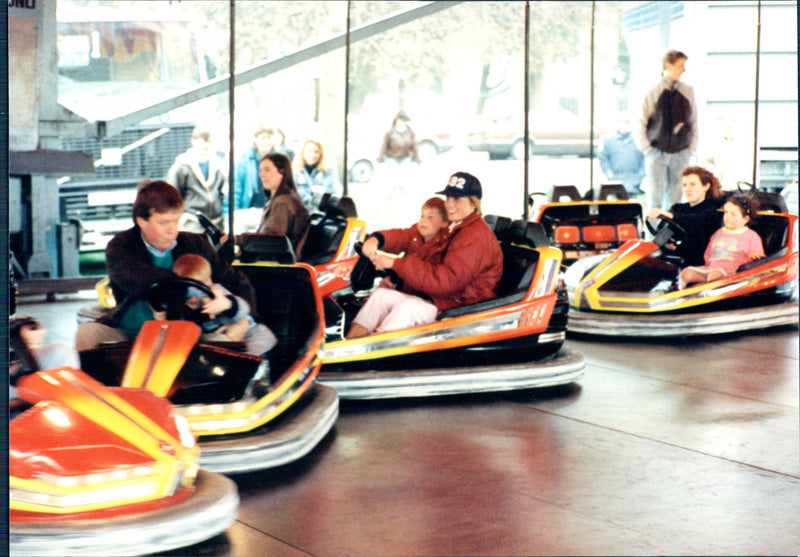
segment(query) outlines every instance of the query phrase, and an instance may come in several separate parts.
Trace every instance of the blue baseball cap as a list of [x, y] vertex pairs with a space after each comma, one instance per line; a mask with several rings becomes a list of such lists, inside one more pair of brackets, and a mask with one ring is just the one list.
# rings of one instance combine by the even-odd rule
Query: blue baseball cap
[[472, 196], [482, 199], [482, 189], [480, 181], [474, 176], [465, 172], [455, 172], [450, 178], [445, 189], [435, 193], [451, 197], [461, 197]]

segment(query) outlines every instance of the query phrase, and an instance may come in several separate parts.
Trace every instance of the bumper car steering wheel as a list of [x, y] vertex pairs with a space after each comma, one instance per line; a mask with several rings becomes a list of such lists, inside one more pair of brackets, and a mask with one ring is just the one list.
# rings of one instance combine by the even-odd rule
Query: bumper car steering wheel
[[214, 297], [212, 290], [205, 284], [195, 280], [187, 278], [176, 277], [154, 283], [144, 297], [148, 301], [155, 311], [166, 311], [167, 319], [191, 321], [197, 324], [201, 324], [208, 320], [208, 316], [202, 313], [202, 306], [196, 309], [189, 308], [186, 304], [187, 296], [190, 287], [198, 290], [204, 295], [210, 298]]
[[676, 248], [682, 244], [687, 237], [687, 232], [681, 225], [671, 218], [661, 215], [658, 219], [658, 225], [649, 220], [644, 221], [650, 233], [654, 236], [653, 241], [659, 248], [662, 253], [662, 258], [679, 265], [683, 264], [683, 258], [676, 253]]
[[377, 277], [389, 277], [399, 288], [400, 280], [397, 274], [392, 270], [378, 271], [368, 257], [362, 254], [362, 250], [363, 242], [356, 242], [354, 248], [359, 257], [351, 272], [350, 279], [351, 288], [355, 293], [364, 290], [368, 290], [372, 288]]

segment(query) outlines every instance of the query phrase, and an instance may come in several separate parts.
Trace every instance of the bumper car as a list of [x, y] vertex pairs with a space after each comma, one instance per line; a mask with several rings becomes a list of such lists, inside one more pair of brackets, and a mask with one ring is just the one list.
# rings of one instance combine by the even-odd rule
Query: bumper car
[[[278, 344], [270, 351], [268, 360], [244, 353], [244, 343], [226, 342], [200, 342], [188, 334], [178, 343], [183, 349], [170, 355], [179, 364], [167, 370], [157, 366], [129, 363], [156, 361], [164, 346], [163, 320], [146, 322], [135, 342], [105, 343], [98, 348], [80, 352], [82, 369], [106, 385], [143, 386], [168, 399], [185, 418], [201, 446], [200, 463], [204, 469], [227, 473], [236, 473], [275, 467], [301, 458], [313, 449], [330, 431], [338, 415], [338, 396], [334, 389], [315, 383], [321, 364], [320, 354], [324, 336], [324, 319], [314, 270], [305, 264], [283, 265], [274, 263], [236, 264], [237, 268], [247, 275], [256, 290], [260, 318], [278, 338]], [[188, 287], [209, 290], [206, 286], [190, 279], [179, 279], [155, 286], [146, 296], [153, 306], [166, 310], [168, 319], [196, 327], [185, 313], [184, 301]]]
[[669, 250], [670, 242], [687, 241], [679, 224], [667, 219], [653, 231], [653, 241], [630, 240], [610, 254], [584, 258], [574, 263], [563, 275], [570, 297], [570, 332], [604, 336], [665, 337], [720, 334], [798, 324], [797, 280], [798, 276], [798, 217], [785, 211], [785, 205], [778, 202], [774, 211], [760, 211], [758, 219], [749, 226], [761, 236], [766, 257], [741, 265], [735, 274], [711, 282], [695, 284], [680, 290], [677, 282], [679, 271], [685, 264]]
[[[335, 388], [342, 399], [402, 398], [516, 390], [567, 384], [579, 379], [584, 374], [585, 362], [581, 354], [562, 348], [567, 324], [568, 298], [559, 283], [561, 250], [548, 246], [540, 225], [519, 220], [512, 222], [496, 231], [504, 256], [504, 270], [496, 299], [441, 312], [435, 322], [406, 329], [349, 340], [344, 339], [345, 332], [368, 295], [374, 280], [360, 276], [346, 288], [333, 293], [326, 298], [326, 341], [322, 353], [323, 363], [319, 382]], [[487, 216], [487, 222], [491, 225], [505, 220]]]
[[554, 186], [549, 193], [547, 202], [535, 208], [531, 220], [542, 224], [551, 246], [560, 248], [563, 253], [563, 265], [568, 266], [578, 259], [606, 252], [617, 248], [627, 241], [642, 238], [644, 234], [641, 203], [628, 200], [628, 195], [622, 184], [602, 184], [597, 201], [583, 199], [575, 186]]
[[9, 547], [12, 555], [129, 555], [148, 554], [192, 545], [221, 533], [235, 521], [240, 500], [234, 483], [223, 476], [199, 469], [198, 447], [185, 419], [167, 400], [141, 388], [106, 387], [78, 369], [66, 367], [37, 371], [37, 365], [28, 365], [17, 375], [10, 375], [17, 392], [10, 400], [9, 445]]

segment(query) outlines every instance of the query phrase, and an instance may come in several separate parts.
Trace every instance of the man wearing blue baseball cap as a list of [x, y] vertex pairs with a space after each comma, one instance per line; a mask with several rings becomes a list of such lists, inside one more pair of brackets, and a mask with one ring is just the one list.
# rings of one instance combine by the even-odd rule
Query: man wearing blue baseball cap
[[440, 264], [433, 264], [414, 256], [398, 258], [376, 252], [370, 259], [378, 270], [393, 269], [402, 280], [406, 289], [414, 294], [383, 288], [377, 289], [369, 298], [355, 319], [347, 338], [356, 338], [369, 334], [401, 329], [434, 321], [440, 311], [495, 298], [497, 285], [503, 271], [502, 252], [494, 234], [482, 217], [481, 207], [482, 189], [480, 181], [474, 176], [465, 172], [456, 172], [450, 178], [445, 188], [437, 194], [446, 196], [445, 206], [450, 224], [450, 237]]

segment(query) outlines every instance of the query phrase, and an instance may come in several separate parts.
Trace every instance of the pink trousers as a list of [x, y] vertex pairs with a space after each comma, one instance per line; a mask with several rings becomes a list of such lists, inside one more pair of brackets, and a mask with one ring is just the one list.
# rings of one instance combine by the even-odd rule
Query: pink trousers
[[370, 332], [378, 333], [397, 330], [434, 321], [438, 313], [435, 305], [419, 297], [387, 288], [377, 288], [370, 296], [353, 321], [362, 326]]

